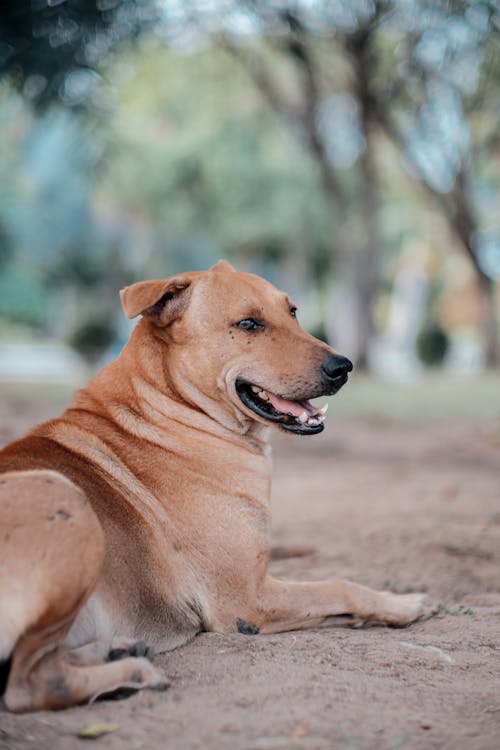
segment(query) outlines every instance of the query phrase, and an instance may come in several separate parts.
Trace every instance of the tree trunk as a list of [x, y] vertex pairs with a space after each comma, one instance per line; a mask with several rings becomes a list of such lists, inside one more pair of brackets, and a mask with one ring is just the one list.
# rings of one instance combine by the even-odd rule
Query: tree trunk
[[365, 146], [360, 162], [361, 186], [360, 190], [361, 206], [361, 242], [357, 256], [356, 281], [359, 315], [358, 321], [359, 351], [358, 368], [367, 369], [369, 362], [369, 350], [375, 334], [374, 310], [378, 289], [378, 259], [380, 247], [378, 220], [379, 196], [375, 160], [375, 144], [374, 140], [376, 121], [369, 84], [370, 78], [370, 67], [373, 63], [370, 31], [362, 30], [348, 41], [347, 48], [351, 56], [354, 75], [354, 94], [360, 110], [360, 129], [364, 138]]
[[495, 286], [489, 278], [487, 284], [482, 283], [481, 286], [483, 308], [482, 315], [482, 324], [483, 342], [485, 354], [485, 362], [488, 367], [498, 367], [500, 364], [500, 351], [497, 319], [496, 314]]
[[482, 340], [485, 364], [492, 367], [499, 365], [500, 361], [499, 343], [495, 299], [495, 286], [493, 280], [485, 274], [479, 263], [476, 250], [473, 245], [473, 238], [478, 228], [465, 172], [461, 170], [457, 176], [455, 187], [452, 194], [454, 211], [449, 220], [451, 227], [461, 243], [471, 262], [476, 278], [477, 287], [481, 298], [481, 310], [480, 333]]
[[[472, 239], [478, 228], [465, 169], [462, 167], [457, 176], [453, 191], [447, 196], [437, 193], [420, 174], [421, 183], [427, 192], [437, 203], [445, 220], [471, 262], [482, 304], [482, 311], [480, 325], [480, 334], [485, 364], [490, 367], [497, 367], [500, 363], [500, 352], [499, 331], [496, 313], [495, 296], [495, 285], [491, 278], [485, 274], [480, 265]], [[406, 152], [404, 139], [385, 109], [378, 103], [375, 109], [375, 114], [383, 131], [402, 153]], [[416, 171], [420, 175], [417, 163], [411, 162]]]

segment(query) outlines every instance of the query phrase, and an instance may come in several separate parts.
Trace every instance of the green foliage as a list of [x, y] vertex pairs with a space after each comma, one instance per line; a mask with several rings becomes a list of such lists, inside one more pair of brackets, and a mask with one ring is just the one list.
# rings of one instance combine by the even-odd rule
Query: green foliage
[[[311, 254], [316, 245], [325, 244], [328, 220], [314, 164], [292, 139], [285, 138], [274, 116], [268, 112], [256, 92], [250, 89], [243, 75], [223, 53], [213, 48], [187, 58], [169, 53], [161, 44], [148, 42], [127, 59], [135, 74], [114, 90], [120, 104], [108, 121], [105, 136], [110, 156], [120, 153], [120, 159], [107, 158], [102, 170], [103, 190], [134, 210], [143, 212], [162, 227], [167, 244], [183, 236], [210, 235], [212, 244], [225, 254], [243, 247], [260, 251], [270, 248], [282, 253], [293, 238], [307, 230]], [[121, 61], [117, 60], [117, 74], [119, 78]]]
[[149, 26], [159, 15], [153, 0], [114, 0], [103, 2], [96, 0], [66, 0], [62, 2], [35, 2], [31, 0], [2, 0], [0, 19], [0, 75], [9, 75], [13, 82], [35, 106], [43, 108], [52, 103], [61, 101], [70, 106], [89, 106], [92, 102], [98, 70], [102, 67], [103, 60], [112, 48], [125, 38], [132, 38]]
[[99, 285], [103, 275], [103, 257], [89, 251], [84, 247], [76, 248], [72, 247], [57, 257], [54, 263], [51, 267], [47, 277], [48, 281], [51, 285], [62, 286], [69, 284], [77, 288], [86, 289], [90, 289]]
[[37, 275], [25, 268], [10, 263], [0, 272], [0, 316], [10, 321], [30, 324], [36, 327], [42, 321], [47, 308], [47, 297], [43, 290]]
[[12, 239], [8, 231], [4, 225], [0, 221], [0, 270], [4, 266], [11, 257], [13, 253], [14, 249]]
[[69, 345], [80, 353], [91, 364], [95, 364], [116, 338], [117, 332], [115, 328], [105, 319], [90, 319], [81, 324], [73, 331], [68, 340]]
[[443, 362], [449, 347], [449, 339], [442, 327], [435, 323], [425, 327], [420, 333], [417, 339], [417, 353], [424, 365], [433, 366], [441, 365]]

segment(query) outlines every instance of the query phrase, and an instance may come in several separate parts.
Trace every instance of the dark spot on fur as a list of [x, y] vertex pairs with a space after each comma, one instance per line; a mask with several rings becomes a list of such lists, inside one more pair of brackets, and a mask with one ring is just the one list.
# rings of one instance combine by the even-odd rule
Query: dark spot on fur
[[47, 687], [50, 692], [60, 698], [65, 700], [69, 700], [70, 696], [70, 692], [63, 676], [61, 675], [57, 675], [51, 678], [47, 682]]
[[60, 519], [66, 521], [70, 519], [71, 518], [71, 514], [67, 513], [64, 509], [60, 509], [50, 516], [47, 517], [47, 520], [51, 522]]
[[137, 670], [133, 672], [130, 677], [130, 681], [133, 682], [140, 683], [141, 681], [141, 675], [140, 671]]
[[48, 484], [52, 484], [54, 483], [54, 479], [50, 478], [46, 478], [45, 481]]
[[11, 536], [11, 534], [10, 533], [6, 533], [4, 537], [4, 541], [7, 542], [10, 540]]
[[260, 632], [258, 627], [251, 623], [237, 617], [236, 623], [238, 632], [245, 635], [256, 635]]

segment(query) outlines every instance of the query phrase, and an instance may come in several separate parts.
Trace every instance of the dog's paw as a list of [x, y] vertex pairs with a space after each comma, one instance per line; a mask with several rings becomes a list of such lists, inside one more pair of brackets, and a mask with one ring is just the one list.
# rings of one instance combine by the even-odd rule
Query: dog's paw
[[97, 700], [120, 700], [126, 698], [140, 690], [147, 688], [148, 689], [158, 691], [164, 691], [170, 687], [170, 683], [166, 677], [144, 657], [128, 657], [123, 662], [123, 669], [116, 684], [108, 686], [94, 694], [90, 702]]
[[383, 600], [380, 616], [372, 619], [379, 620], [387, 624], [397, 627], [403, 627], [417, 620], [429, 618], [437, 612], [438, 608], [429, 598], [426, 594], [422, 593], [400, 594], [395, 594], [391, 592], [382, 592]]
[[132, 686], [138, 689], [147, 688], [160, 691], [165, 690], [170, 686], [170, 683], [160, 670], [155, 667], [144, 657], [139, 657], [129, 659], [132, 670], [128, 679]]

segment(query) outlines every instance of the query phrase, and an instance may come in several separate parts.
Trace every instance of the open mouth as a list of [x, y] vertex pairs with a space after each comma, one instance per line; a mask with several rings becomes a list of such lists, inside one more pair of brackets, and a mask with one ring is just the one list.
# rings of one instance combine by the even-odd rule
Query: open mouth
[[279, 425], [282, 429], [304, 435], [320, 433], [324, 428], [325, 415], [328, 407], [326, 404], [322, 409], [317, 409], [307, 400], [294, 401], [285, 399], [256, 385], [242, 381], [237, 381], [236, 390], [241, 401], [258, 416]]

